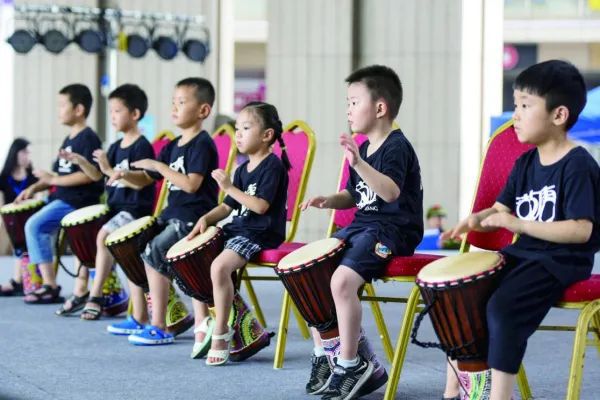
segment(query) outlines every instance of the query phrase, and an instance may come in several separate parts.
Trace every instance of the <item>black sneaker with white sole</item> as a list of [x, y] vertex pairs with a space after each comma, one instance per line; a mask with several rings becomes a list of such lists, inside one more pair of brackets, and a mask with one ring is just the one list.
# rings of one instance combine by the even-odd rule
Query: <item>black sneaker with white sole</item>
[[320, 394], [326, 390], [329, 384], [331, 377], [331, 369], [326, 355], [317, 357], [314, 354], [311, 358], [311, 365], [312, 363], [311, 373], [309, 381], [306, 385], [306, 390], [307, 394], [316, 395]]
[[345, 368], [338, 365], [334, 367], [330, 383], [321, 400], [349, 400], [358, 397], [360, 390], [372, 375], [374, 367], [372, 362], [360, 357], [359, 364], [353, 367]]

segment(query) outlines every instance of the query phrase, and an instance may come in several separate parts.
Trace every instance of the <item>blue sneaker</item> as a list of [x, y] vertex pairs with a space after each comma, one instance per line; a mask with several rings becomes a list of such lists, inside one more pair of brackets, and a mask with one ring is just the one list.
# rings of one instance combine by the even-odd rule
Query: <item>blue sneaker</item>
[[126, 320], [122, 322], [113, 324], [107, 326], [107, 331], [112, 334], [117, 335], [124, 335], [139, 334], [144, 330], [144, 326], [141, 324], [131, 316], [128, 316]]
[[150, 325], [146, 325], [142, 332], [134, 334], [129, 335], [128, 340], [131, 343], [135, 345], [144, 345], [148, 346], [170, 344], [174, 342], [174, 336], [166, 332], [155, 326]]

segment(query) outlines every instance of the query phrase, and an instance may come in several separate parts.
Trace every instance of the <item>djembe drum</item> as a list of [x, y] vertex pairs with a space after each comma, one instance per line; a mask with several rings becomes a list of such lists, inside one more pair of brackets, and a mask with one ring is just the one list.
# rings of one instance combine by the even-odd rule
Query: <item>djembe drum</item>
[[65, 232], [65, 235], [73, 252], [84, 266], [91, 268], [95, 268], [95, 259], [97, 251], [96, 240], [98, 234], [103, 225], [107, 222], [109, 209], [105, 204], [97, 204], [79, 209], [67, 214], [61, 221], [61, 225]]

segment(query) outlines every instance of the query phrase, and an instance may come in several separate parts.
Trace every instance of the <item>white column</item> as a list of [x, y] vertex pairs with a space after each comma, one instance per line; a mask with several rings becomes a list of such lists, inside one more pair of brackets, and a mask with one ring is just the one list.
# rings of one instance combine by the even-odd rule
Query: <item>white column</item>
[[233, 115], [234, 111], [234, 85], [235, 63], [234, 57], [235, 51], [235, 33], [234, 4], [233, 0], [219, 0], [219, 16], [218, 33], [219, 37], [217, 41], [219, 62], [218, 63], [218, 84], [217, 91], [218, 95], [217, 112], [215, 113]]
[[[4, 160], [11, 143], [15, 136], [14, 127], [14, 61], [15, 53], [11, 46], [4, 40], [0, 40], [0, 80], [0, 133], [1, 137], [0, 144], [0, 160]], [[11, 34], [14, 24], [14, 10], [13, 5], [9, 4], [0, 5], [0, 37], [5, 38]]]

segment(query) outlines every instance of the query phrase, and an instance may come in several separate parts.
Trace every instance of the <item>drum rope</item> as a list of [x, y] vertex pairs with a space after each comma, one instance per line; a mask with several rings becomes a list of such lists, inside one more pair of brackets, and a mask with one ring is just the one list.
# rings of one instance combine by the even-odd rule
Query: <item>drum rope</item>
[[83, 265], [82, 263], [79, 263], [79, 267], [77, 268], [77, 272], [78, 273], [74, 274], [62, 263], [62, 261], [60, 253], [61, 243], [63, 239], [64, 241], [64, 230], [61, 228], [56, 238], [55, 243], [55, 252], [57, 259], [58, 263], [66, 273], [72, 277], [76, 278], [78, 277], [80, 272]]

